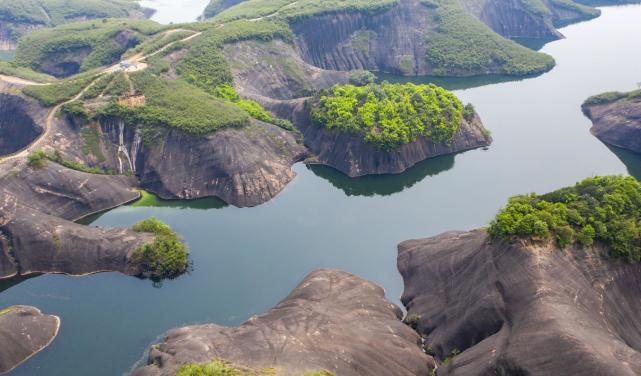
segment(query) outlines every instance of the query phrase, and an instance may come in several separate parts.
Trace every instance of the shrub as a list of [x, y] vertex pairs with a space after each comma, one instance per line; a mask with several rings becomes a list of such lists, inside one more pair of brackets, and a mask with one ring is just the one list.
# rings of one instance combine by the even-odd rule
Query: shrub
[[518, 238], [536, 242], [554, 241], [561, 248], [574, 245], [589, 246], [598, 240], [607, 246], [612, 256], [619, 257], [631, 262], [641, 262], [641, 184], [633, 177], [608, 176], [588, 178], [571, 187], [565, 188], [543, 195], [530, 194], [511, 198], [506, 207], [501, 210], [491, 224], [488, 231], [492, 239], [507, 239]]
[[349, 77], [349, 83], [358, 86], [362, 86], [375, 83], [377, 78], [372, 72], [363, 70], [359, 70], [351, 73]]
[[470, 103], [469, 103], [463, 107], [463, 116], [466, 121], [472, 121], [474, 118], [476, 114], [476, 112], [474, 106]]
[[135, 224], [132, 229], [137, 232], [154, 233], [155, 239], [151, 242], [146, 243], [136, 249], [131, 256], [130, 263], [139, 267], [143, 270], [142, 275], [156, 279], [176, 277], [186, 271], [188, 266], [188, 249], [183, 243], [176, 233], [167, 225], [153, 217]]
[[313, 101], [312, 118], [314, 124], [345, 133], [361, 134], [365, 142], [371, 143], [384, 150], [391, 150], [401, 145], [416, 141], [420, 135], [434, 143], [450, 142], [455, 134], [459, 131], [462, 119], [463, 107], [458, 98], [448, 91], [435, 85], [393, 84], [385, 82], [380, 85], [372, 84], [361, 87], [350, 85], [337, 85], [328, 91], [324, 91]]
[[38, 150], [40, 151], [35, 151], [29, 154], [27, 158], [30, 166], [35, 169], [40, 169], [46, 167], [47, 163], [47, 159], [46, 154], [44, 151]]

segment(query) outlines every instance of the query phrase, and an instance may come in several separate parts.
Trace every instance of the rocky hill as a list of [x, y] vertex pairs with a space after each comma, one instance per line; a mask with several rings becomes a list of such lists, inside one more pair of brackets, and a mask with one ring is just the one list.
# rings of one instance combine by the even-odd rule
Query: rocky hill
[[213, 361], [224, 361], [228, 368], [252, 369], [254, 374], [303, 375], [343, 375], [348, 376], [371, 375], [427, 375], [434, 366], [432, 360], [420, 349], [420, 337], [411, 329], [401, 322], [402, 313], [399, 308], [385, 299], [384, 292], [380, 287], [350, 274], [333, 270], [319, 270], [310, 274], [281, 302], [267, 313], [253, 317], [237, 328], [227, 328], [212, 324], [197, 325], [175, 329], [169, 332], [160, 344], [152, 346], [146, 365], [134, 371], [133, 376], [174, 376], [176, 372], [193, 364], [207, 364]]
[[0, 310], [0, 339], [5, 345], [0, 348], [0, 373], [4, 373], [9, 372], [32, 356], [39, 352], [49, 345], [54, 339], [57, 336], [60, 324], [60, 319], [56, 316], [42, 314], [37, 308], [26, 306], [13, 306]]
[[[641, 186], [634, 178], [609, 177], [588, 179], [576, 185], [547, 194], [515, 197], [497, 216], [487, 231], [450, 232], [432, 238], [406, 241], [399, 245], [398, 266], [406, 286], [401, 300], [408, 310], [407, 319], [424, 338], [426, 350], [439, 362], [438, 375], [546, 375], [555, 374], [588, 375], [638, 375], [641, 371], [641, 322], [638, 315], [641, 260], [636, 244], [638, 233], [623, 234], [627, 216], [637, 218]], [[611, 199], [627, 200], [627, 206], [614, 208]]]
[[125, 17], [142, 18], [149, 15], [149, 11], [141, 8], [135, 1], [128, 0], [7, 0], [1, 0], [0, 5], [0, 50], [12, 50], [16, 48], [17, 39], [37, 29], [55, 26], [65, 23], [91, 19], [114, 18], [121, 18]]
[[603, 94], [589, 98], [583, 105], [583, 110], [593, 123], [593, 127], [589, 130], [604, 143], [629, 150], [641, 154], [641, 90], [628, 93], [620, 93], [616, 92]]

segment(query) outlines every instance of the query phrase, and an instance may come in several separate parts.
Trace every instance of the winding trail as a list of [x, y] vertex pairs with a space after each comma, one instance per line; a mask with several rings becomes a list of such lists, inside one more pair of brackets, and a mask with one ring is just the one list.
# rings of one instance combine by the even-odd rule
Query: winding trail
[[[0, 157], [0, 165], [22, 158], [26, 158], [30, 152], [37, 150], [48, 137], [53, 127], [57, 113], [64, 105], [80, 99], [86, 91], [90, 88], [101, 78], [106, 74], [122, 71], [126, 74], [146, 69], [148, 66], [144, 61], [148, 58], [156, 55], [164, 51], [176, 43], [186, 42], [199, 36], [203, 33], [192, 30], [184, 29], [172, 29], [165, 32], [165, 36], [178, 32], [183, 32], [190, 31], [194, 33], [188, 37], [168, 43], [159, 49], [146, 55], [137, 54], [123, 61], [130, 65], [130, 68], [124, 69], [121, 68], [120, 62], [106, 68], [96, 75], [94, 80], [90, 83], [72, 98], [51, 108], [47, 116], [43, 132], [37, 138], [24, 148], [11, 154], [5, 155]], [[38, 86], [50, 85], [50, 83], [39, 83], [21, 78], [12, 76], [0, 75], [0, 81], [14, 85], [19, 85], [23, 86], [30, 85], [40, 85]]]

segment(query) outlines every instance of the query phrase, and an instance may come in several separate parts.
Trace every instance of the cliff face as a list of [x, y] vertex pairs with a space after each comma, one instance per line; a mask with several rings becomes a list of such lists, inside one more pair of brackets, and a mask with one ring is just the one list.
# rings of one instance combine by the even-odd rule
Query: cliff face
[[431, 359], [420, 350], [420, 337], [400, 321], [402, 313], [396, 306], [385, 299], [384, 292], [380, 287], [347, 273], [331, 270], [319, 270], [308, 275], [292, 293], [275, 307], [265, 314], [252, 318], [237, 328], [227, 328], [212, 324], [200, 325], [176, 329], [169, 332], [161, 344], [152, 347], [149, 354], [148, 365], [133, 372], [134, 376], [173, 375], [184, 363], [205, 363], [218, 359], [258, 370], [276, 367], [280, 376], [301, 375], [307, 371], [316, 371], [324, 369], [343, 376], [378, 375], [427, 375], [433, 366]]
[[641, 320], [638, 313], [641, 308], [641, 265], [624, 263], [604, 257], [607, 252], [599, 247], [561, 250], [551, 246], [527, 246], [519, 244], [490, 244], [484, 231], [471, 232], [451, 232], [429, 239], [406, 241], [399, 246], [398, 266], [406, 285], [402, 300], [410, 315], [416, 317], [417, 328], [440, 360], [453, 353], [461, 353], [438, 367], [438, 375], [613, 375], [637, 375], [641, 373]]
[[315, 66], [325, 69], [341, 71], [363, 69], [409, 75], [426, 75], [431, 72], [425, 61], [425, 34], [437, 26], [432, 20], [435, 14], [431, 9], [421, 4], [420, 0], [402, 0], [400, 4], [382, 13], [374, 15], [359, 13], [348, 13], [332, 14], [301, 20], [290, 25], [297, 36], [296, 44], [304, 60]]
[[641, 153], [641, 98], [635, 99], [621, 99], [608, 103], [593, 105], [584, 105], [583, 109], [585, 114], [592, 120], [593, 125], [590, 130], [592, 134], [607, 144], [623, 148], [637, 153]]
[[40, 351], [50, 344], [57, 335], [60, 324], [60, 319], [56, 316], [42, 314], [39, 310], [34, 307], [24, 306], [14, 306], [9, 308], [0, 309], [0, 343], [6, 344], [0, 348], [0, 373], [5, 373], [10, 371], [26, 360]]
[[[271, 200], [294, 178], [295, 174], [291, 169], [291, 165], [303, 159], [306, 154], [305, 148], [297, 142], [295, 135], [276, 126], [254, 120], [250, 126], [240, 129], [224, 129], [206, 136], [193, 136], [176, 129], [160, 129], [152, 141], [145, 143], [137, 132], [129, 127], [121, 126], [116, 122], [103, 122], [101, 129], [107, 141], [104, 146], [107, 166], [118, 172], [122, 165], [124, 172], [133, 171], [138, 177], [140, 186], [153, 192], [166, 199], [192, 199], [216, 196], [230, 204], [240, 207], [255, 206]], [[123, 135], [123, 149], [128, 153], [118, 152], [121, 131]]]
[[253, 98], [261, 101], [270, 100], [284, 100], [310, 96], [312, 91], [333, 86], [339, 83], [347, 83], [349, 73], [336, 71], [324, 70], [311, 65], [304, 61], [292, 45], [280, 40], [274, 40], [269, 42], [248, 41], [226, 45], [224, 52], [226, 57], [230, 63], [234, 77], [234, 84], [238, 92], [245, 97]]
[[29, 102], [18, 96], [0, 93], [0, 156], [13, 153], [22, 149], [28, 145], [42, 133], [43, 129], [39, 126], [31, 115], [32, 109]]
[[435, 144], [421, 136], [417, 141], [403, 145], [390, 151], [382, 150], [371, 144], [365, 143], [360, 135], [346, 134], [326, 129], [312, 124], [308, 116], [308, 111], [304, 110], [305, 105], [299, 105], [299, 117], [296, 123], [303, 133], [306, 145], [316, 157], [318, 162], [328, 165], [352, 177], [374, 174], [396, 174], [401, 173], [421, 161], [438, 156], [489, 146], [492, 140], [482, 124], [477, 114], [471, 121], [463, 120], [459, 131], [454, 137], [451, 143], [444, 142]]
[[[555, 29], [550, 15], [533, 12], [525, 7], [523, 2], [519, 0], [487, 0], [482, 7], [471, 7], [475, 12], [477, 17], [497, 33], [507, 38], [520, 38], [547, 39], [551, 40], [560, 38], [563, 35]], [[478, 3], [478, 1], [469, 1], [466, 3]]]

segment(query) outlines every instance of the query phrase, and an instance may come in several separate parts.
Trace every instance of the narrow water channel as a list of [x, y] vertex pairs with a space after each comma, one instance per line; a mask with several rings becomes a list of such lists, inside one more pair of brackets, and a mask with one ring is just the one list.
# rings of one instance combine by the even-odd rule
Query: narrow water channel
[[62, 318], [61, 332], [54, 344], [18, 369], [14, 375], [70, 376], [75, 375], [116, 375], [126, 373], [158, 335], [173, 327], [194, 323], [213, 322], [223, 325], [235, 325], [270, 308], [290, 292], [307, 273], [316, 268], [329, 267], [349, 271], [382, 285], [390, 299], [398, 303], [403, 284], [396, 270], [396, 244], [402, 240], [433, 235], [453, 229], [470, 229], [486, 225], [510, 196], [531, 191], [544, 192], [573, 183], [588, 176], [607, 174], [641, 174], [641, 157], [608, 148], [588, 133], [590, 122], [581, 114], [580, 105], [587, 96], [609, 90], [633, 90], [641, 79], [641, 5], [606, 8], [598, 19], [561, 29], [568, 38], [548, 44], [541, 50], [554, 56], [559, 66], [541, 77], [464, 89], [458, 81], [456, 94], [474, 104], [496, 140], [489, 150], [478, 150], [425, 162], [401, 175], [350, 179], [328, 168], [296, 165], [297, 178], [273, 201], [257, 208], [245, 209], [231, 208], [214, 199], [189, 202], [153, 203], [149, 206], [125, 206], [94, 219], [94, 225], [126, 226], [153, 215], [173, 226], [189, 243], [195, 268], [189, 275], [158, 285], [112, 273], [80, 278], [45, 276], [0, 285], [0, 307], [16, 304], [31, 304]]

